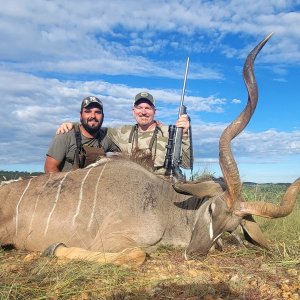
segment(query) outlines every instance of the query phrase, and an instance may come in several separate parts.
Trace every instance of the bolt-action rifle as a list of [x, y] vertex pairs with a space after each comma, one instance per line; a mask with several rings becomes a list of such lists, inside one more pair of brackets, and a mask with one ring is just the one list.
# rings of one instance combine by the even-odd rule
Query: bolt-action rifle
[[[182, 146], [183, 128], [178, 128], [174, 125], [169, 125], [169, 138], [167, 146], [166, 145], [167, 150], [165, 162], [164, 166], [168, 174], [172, 176], [175, 181], [185, 181], [185, 177], [182, 173], [180, 167], [182, 160]], [[181, 97], [178, 114], [178, 119], [182, 115], [187, 113], [186, 108], [184, 104], [184, 99], [186, 83], [189, 65], [189, 56], [187, 59], [185, 72], [182, 92]], [[193, 155], [191, 151], [191, 167], [192, 165]], [[191, 134], [189, 138], [191, 139]], [[192, 142], [190, 139], [190, 144]], [[192, 148], [192, 143], [191, 145]]]

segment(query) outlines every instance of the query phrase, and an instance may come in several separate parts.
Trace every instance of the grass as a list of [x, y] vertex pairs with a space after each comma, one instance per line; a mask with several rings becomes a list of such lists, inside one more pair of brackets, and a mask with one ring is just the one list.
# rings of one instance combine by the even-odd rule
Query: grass
[[68, 299], [75, 295], [85, 295], [86, 298], [94, 292], [101, 293], [104, 299], [106, 295], [115, 293], [119, 291], [125, 292], [132, 281], [133, 274], [130, 269], [120, 268], [108, 265], [102, 266], [98, 264], [82, 261], [75, 261], [61, 262], [55, 258], [49, 259], [36, 256], [31, 260], [30, 264], [24, 263], [24, 259], [14, 260], [14, 269], [8, 269], [5, 265], [0, 274], [1, 281], [0, 290], [0, 299], [58, 299]]
[[[275, 220], [267, 220], [260, 218], [256, 218], [267, 238], [273, 242], [272, 250], [268, 251], [253, 247], [245, 247], [238, 245], [231, 235], [224, 234], [225, 249], [221, 252], [215, 250], [201, 260], [184, 261], [182, 248], [161, 247], [151, 255], [143, 266], [135, 269], [126, 268], [81, 261], [71, 261], [41, 257], [39, 253], [31, 253], [13, 250], [9, 251], [0, 250], [0, 299], [112, 299], [116, 300], [127, 299], [188, 299], [192, 300], [201, 299], [252, 299], [299, 299], [300, 289], [300, 236], [299, 231], [300, 225], [299, 210], [300, 198], [295, 209], [288, 217]], [[258, 186], [244, 187], [244, 196], [248, 201], [265, 200], [279, 202], [285, 187]]]
[[[255, 218], [267, 238], [273, 242], [273, 252], [279, 254], [277, 255], [283, 259], [296, 258], [300, 259], [300, 230], [299, 232], [300, 224], [300, 195], [298, 195], [297, 201], [293, 212], [288, 216], [284, 218], [274, 219], [268, 219], [256, 217]], [[246, 201], [262, 201], [271, 202], [276, 204], [280, 202], [287, 187], [287, 184], [265, 184], [267, 185], [245, 186], [243, 190], [243, 196]]]

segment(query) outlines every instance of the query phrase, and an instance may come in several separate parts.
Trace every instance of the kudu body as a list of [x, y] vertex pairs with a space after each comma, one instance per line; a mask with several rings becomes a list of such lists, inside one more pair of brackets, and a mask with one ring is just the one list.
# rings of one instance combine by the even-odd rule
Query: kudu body
[[[197, 197], [177, 193], [168, 181], [163, 180], [132, 161], [120, 159], [116, 159], [87, 169], [82, 169], [75, 172], [46, 174], [35, 178], [5, 185], [0, 189], [1, 205], [1, 214], [0, 237], [1, 244], [13, 244], [17, 249], [42, 250], [54, 242], [62, 242], [69, 246], [75, 246], [97, 251], [112, 252], [120, 251], [127, 247], [141, 246], [145, 248], [160, 243], [187, 246], [190, 241], [197, 218], [205, 220], [208, 203]], [[218, 183], [215, 187], [218, 192]], [[205, 233], [209, 233], [208, 227]]]
[[131, 161], [120, 159], [103, 161], [98, 165], [85, 169], [63, 173], [48, 174], [1, 186], [0, 191], [0, 245], [12, 244], [19, 249], [42, 251], [53, 243], [64, 243], [52, 248], [54, 255], [75, 258], [93, 259], [104, 262], [126, 263], [131, 260], [141, 263], [145, 258], [145, 250], [150, 249], [154, 246], [166, 244], [185, 246], [187, 254], [206, 254], [214, 243], [223, 232], [231, 232], [241, 225], [248, 240], [262, 246], [268, 246], [253, 218], [252, 214], [270, 218], [287, 216], [292, 210], [300, 187], [300, 178], [289, 187], [280, 206], [269, 203], [253, 203], [243, 202], [241, 195], [241, 183], [237, 167], [230, 148], [231, 140], [243, 130], [251, 118], [257, 103], [257, 88], [253, 71], [255, 57], [270, 37], [269, 35], [248, 55], [244, 68], [244, 77], [248, 92], [248, 103], [244, 110], [224, 131], [220, 139], [220, 164], [227, 189], [224, 192], [220, 184], [212, 182], [205, 182], [198, 185], [198, 191], [186, 195], [177, 193], [169, 182], [157, 177], [141, 166]]

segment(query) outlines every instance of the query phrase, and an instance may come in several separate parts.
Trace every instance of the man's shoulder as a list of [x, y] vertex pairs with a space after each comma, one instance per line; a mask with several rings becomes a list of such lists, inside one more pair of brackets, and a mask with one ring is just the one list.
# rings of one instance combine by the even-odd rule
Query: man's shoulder
[[109, 127], [108, 129], [108, 133], [119, 133], [123, 134], [130, 133], [132, 129], [135, 125], [122, 125], [124, 126], [116, 127]]
[[63, 159], [72, 146], [76, 144], [74, 131], [73, 129], [65, 133], [57, 134], [54, 136], [48, 150], [47, 154], [51, 156], [60, 161]]
[[54, 138], [53, 136], [53, 139], [58, 140], [69, 140], [73, 138], [74, 136], [75, 138], [75, 133], [74, 133], [75, 131], [73, 127], [72, 129], [67, 132], [58, 134], [55, 134]]

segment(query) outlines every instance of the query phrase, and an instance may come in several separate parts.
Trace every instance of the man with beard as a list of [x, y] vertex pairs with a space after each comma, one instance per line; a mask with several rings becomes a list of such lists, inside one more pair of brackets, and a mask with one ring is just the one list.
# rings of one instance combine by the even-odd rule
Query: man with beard
[[[161, 124], [154, 119], [156, 111], [155, 101], [152, 95], [147, 92], [139, 92], [134, 98], [132, 111], [137, 124], [133, 125], [126, 125], [116, 128], [108, 128], [108, 135], [121, 151], [126, 154], [144, 162], [151, 163], [154, 174], [166, 176], [168, 173], [164, 166], [166, 155], [169, 133], [168, 131], [169, 127]], [[182, 162], [181, 167], [188, 169], [191, 168], [191, 156], [189, 133], [190, 123], [187, 115], [181, 115], [175, 126], [183, 128], [182, 151]], [[67, 132], [77, 124], [75, 123], [63, 123], [57, 131], [57, 134]]]
[[81, 106], [80, 119], [81, 124], [75, 124], [74, 128], [65, 134], [59, 135], [55, 135], [49, 147], [45, 162], [44, 169], [46, 173], [52, 173], [56, 172], [74, 170], [78, 168], [82, 168], [94, 162], [107, 152], [116, 152], [120, 150], [107, 135], [107, 129], [101, 127], [104, 118], [103, 107], [101, 100], [94, 96], [90, 96], [83, 99]]

